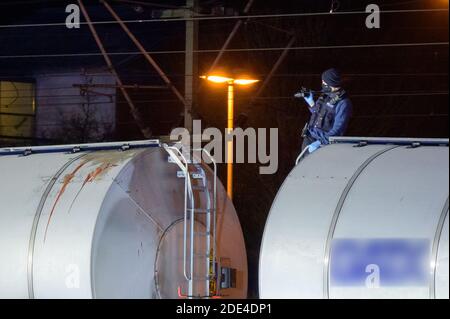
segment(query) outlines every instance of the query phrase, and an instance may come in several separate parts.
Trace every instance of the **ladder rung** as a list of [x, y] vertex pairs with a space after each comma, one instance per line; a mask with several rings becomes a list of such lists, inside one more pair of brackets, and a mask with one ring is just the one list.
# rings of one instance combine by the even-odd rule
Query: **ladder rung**
[[[204, 214], [210, 214], [211, 212], [211, 210], [205, 209], [194, 209], [195, 211], [195, 213]], [[194, 210], [192, 209], [188, 209], [189, 212], [191, 212]]]
[[[204, 178], [205, 177], [201, 174], [197, 173], [190, 173], [190, 176], [195, 180], [199, 180]], [[180, 178], [185, 178], [185, 173], [182, 171], [178, 171], [177, 173], [177, 177]]]
[[204, 175], [199, 173], [191, 173], [192, 178], [198, 180], [205, 178], [204, 177]]
[[174, 163], [176, 163], [174, 159], [170, 156], [168, 158], [168, 163], [176, 164]]
[[182, 171], [178, 171], [177, 174], [177, 178], [185, 178], [185, 173]]
[[204, 192], [208, 190], [206, 187], [200, 186], [194, 186], [193, 185], [192, 190]]
[[200, 232], [196, 232], [195, 235], [205, 237], [213, 235], [210, 233], [212, 232], [205, 232], [207, 233]]

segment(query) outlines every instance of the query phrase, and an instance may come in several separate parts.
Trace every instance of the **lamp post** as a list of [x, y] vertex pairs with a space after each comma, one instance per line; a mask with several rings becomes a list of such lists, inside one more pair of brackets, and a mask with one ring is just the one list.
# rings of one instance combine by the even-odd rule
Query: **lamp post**
[[[227, 130], [228, 136], [232, 136], [231, 135], [234, 129], [234, 99], [235, 85], [246, 86], [254, 84], [260, 81], [258, 80], [243, 78], [234, 78], [215, 75], [211, 75], [209, 76], [202, 76], [201, 78], [214, 83], [223, 84], [227, 83], [228, 87], [228, 103]], [[227, 141], [227, 192], [230, 199], [233, 199], [233, 168], [234, 154], [233, 139]]]

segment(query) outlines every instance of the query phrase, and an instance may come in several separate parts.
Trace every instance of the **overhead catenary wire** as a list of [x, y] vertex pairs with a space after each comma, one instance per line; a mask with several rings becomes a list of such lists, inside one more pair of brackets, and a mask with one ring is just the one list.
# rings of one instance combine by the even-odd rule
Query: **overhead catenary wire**
[[[375, 93], [361, 93], [351, 94], [351, 98], [371, 98], [380, 97], [378, 98], [387, 97], [417, 97], [424, 96], [422, 97], [435, 96], [448, 96], [450, 92], [409, 92]], [[125, 105], [127, 101], [118, 100], [115, 96], [112, 101], [93, 101], [89, 102], [85, 101], [65, 102], [44, 102], [40, 103], [39, 107], [68, 106], [74, 107], [84, 105], [88, 105], [92, 106], [99, 105]], [[148, 104], [154, 104], [175, 103], [179, 100], [173, 99], [137, 99], [133, 102], [141, 104], [145, 103]], [[256, 101], [267, 102], [281, 100], [298, 100], [292, 96], [275, 96], [273, 97], [260, 97], [256, 98]], [[223, 101], [223, 98], [219, 97], [205, 97], [204, 101]], [[253, 97], [246, 97], [241, 100], [251, 100]], [[65, 96], [55, 96], [55, 98], [60, 98]], [[15, 108], [29, 108], [27, 107], [22, 107], [18, 106]]]
[[[115, 98], [117, 94], [113, 92], [107, 96], [102, 94], [105, 92], [89, 92], [89, 96], [87, 95], [75, 94], [42, 94], [38, 93], [34, 95], [24, 95], [4, 96], [4, 98], [9, 99], [17, 98], [22, 99], [29, 99], [34, 98], [43, 99], [62, 98], [71, 99], [94, 98], [99, 98], [108, 99]], [[378, 92], [375, 94], [382, 95], [390, 94], [395, 95], [411, 95], [416, 94], [420, 95], [425, 94], [433, 94], [437, 95], [448, 94], [448, 91], [441, 91], [437, 90], [431, 91], [423, 91], [417, 90], [417, 91], [385, 92]], [[136, 91], [137, 93], [132, 95], [134, 97], [139, 96], [143, 96], [148, 97], [152, 95]], [[288, 99], [295, 98], [292, 96], [275, 96], [274, 99], [279, 99], [281, 98]], [[376, 93], [356, 93], [355, 92], [356, 96], [371, 95]], [[0, 93], [4, 93], [8, 91], [1, 91], [0, 89]], [[265, 97], [259, 98], [261, 99]]]
[[[353, 119], [358, 120], [396, 119], [411, 118], [425, 118], [429, 117], [434, 118], [445, 118], [449, 116], [449, 114], [393, 114], [391, 115], [379, 115], [361, 116], [357, 115], [352, 117]], [[135, 122], [98, 122], [94, 125], [114, 126], [123, 127], [130, 127], [135, 126]], [[47, 123], [45, 124], [41, 124], [40, 127], [49, 128], [56, 128], [65, 127], [63, 123]], [[15, 125], [0, 125], [1, 128], [15, 128]], [[168, 120], [162, 122], [167, 124], [171, 123], [175, 123], [177, 121]]]
[[[246, 20], [257, 19], [293, 18], [301, 17], [328, 16], [362, 15], [369, 14], [365, 11], [338, 11], [333, 13], [327, 12], [297, 13], [285, 14], [272, 14], [250, 15], [222, 16], [196, 16], [192, 17], [170, 18], [141, 19], [133, 20], [124, 20], [123, 22], [127, 24], [140, 23], [174, 22], [197, 21], [237, 20], [244, 19]], [[419, 13], [436, 13], [449, 12], [448, 8], [440, 8], [436, 9], [421, 9], [387, 10], [381, 10], [380, 13], [385, 14]], [[0, 29], [15, 28], [51, 27], [66, 26], [66, 22], [58, 22], [56, 23], [45, 23], [23, 24], [0, 25]], [[107, 21], [93, 21], [92, 24], [95, 25], [118, 24], [116, 20], [109, 20]], [[80, 22], [80, 25], [87, 25], [87, 22]]]
[[[365, 119], [398, 118], [422, 118], [426, 117], [441, 118], [448, 117], [450, 114], [438, 113], [434, 113], [430, 114], [394, 114], [372, 115], [356, 115], [351, 118], [356, 119]], [[107, 125], [126, 126], [135, 126], [135, 121], [119, 122], [104, 122], [100, 121], [95, 123], [95, 125], [102, 125], [109, 126]], [[65, 123], [64, 124], [63, 121], [59, 122], [42, 123], [38, 126], [43, 127], [63, 127]], [[7, 128], [12, 128], [17, 127], [14, 125], [4, 124], [0, 124], [0, 127]], [[166, 120], [162, 123], [172, 123], [177, 121], [171, 120]]]
[[[12, 99], [17, 97], [18, 98], [26, 99], [35, 98], [43, 99], [60, 98], [74, 99], [91, 98], [100, 98], [107, 99], [114, 98], [117, 96], [116, 92], [113, 92], [107, 96], [102, 95], [105, 92], [94, 92], [90, 91], [87, 95], [79, 94], [71, 94], [67, 93], [63, 94], [43, 94], [37, 93], [33, 95], [18, 95], [3, 97]], [[436, 90], [425, 91], [423, 90], [399, 91], [385, 91], [374, 93], [367, 92], [361, 93], [353, 92], [351, 96], [363, 96], [367, 95], [372, 96], [373, 94], [380, 95], [412, 95], [416, 94], [421, 95], [426, 94], [435, 94], [439, 95], [443, 94], [447, 94], [450, 92], [436, 89]], [[287, 99], [293, 99], [293, 96], [277, 96], [273, 97], [260, 97], [260, 99], [269, 99], [271, 98], [278, 99], [282, 98]], [[132, 96], [143, 96], [147, 97], [151, 95], [144, 93], [136, 91], [138, 93]], [[0, 93], [13, 92], [12, 90], [0, 90]]]
[[[381, 78], [388, 77], [448, 77], [449, 73], [344, 73], [343, 76], [348, 78], [361, 77], [377, 77]], [[321, 73], [293, 73], [291, 74], [276, 74], [272, 77], [286, 78], [291, 77], [320, 77]], [[45, 91], [74, 90], [79, 90], [79, 88], [73, 86], [57, 86], [39, 87], [39, 92]], [[35, 84], [31, 81], [18, 81], [20, 77], [14, 76], [14, 80], [11, 80], [6, 77], [2, 78], [0, 75], [0, 82], [7, 82], [5, 83], [15, 82], [31, 84]], [[16, 89], [0, 89], [0, 93], [21, 92], [29, 92], [34, 89], [24, 89], [18, 88]], [[67, 77], [68, 75], [72, 75], [75, 73], [62, 73], [58, 74], [47, 74], [42, 77], [49, 78]], [[49, 96], [51, 97], [56, 96], [68, 96], [79, 97], [81, 94], [55, 94]], [[194, 75], [172, 74], [167, 74], [168, 76], [175, 77], [191, 77]], [[132, 77], [152, 77], [152, 74], [132, 74]], [[87, 76], [106, 75], [110, 75], [106, 73], [101, 73], [97, 74], [90, 74]], [[254, 75], [260, 78], [267, 76], [267, 74], [261, 74], [263, 73]], [[138, 86], [137, 88], [132, 88], [131, 91], [138, 91], [142, 89]], [[114, 88], [101, 89], [109, 92], [115, 89]], [[28, 79], [33, 77], [33, 75], [21, 77]], [[90, 91], [86, 92], [95, 95], [95, 93]], [[45, 95], [37, 94], [41, 97], [46, 97]], [[153, 75], [153, 77], [157, 77], [157, 75]], [[26, 96], [19, 96], [22, 98]], [[87, 83], [86, 86], [90, 86]]]
[[[244, 52], [273, 52], [289, 50], [289, 51], [312, 50], [344, 49], [355, 49], [378, 48], [418, 47], [437, 46], [448, 46], [450, 42], [419, 42], [417, 43], [397, 43], [375, 44], [340, 45], [322, 46], [293, 47], [289, 48], [283, 47], [257, 48], [246, 48], [227, 49], [223, 52], [235, 53]], [[76, 57], [85, 57], [102, 56], [101, 53], [64, 53], [62, 54], [42, 54], [20, 55], [4, 55], [0, 56], [0, 59], [49, 58]], [[173, 51], [147, 51], [145, 52], [152, 55], [175, 54], [186, 54], [185, 50]], [[142, 55], [142, 52], [138, 51], [129, 51], [127, 52], [112, 52], [108, 53], [109, 56]], [[192, 52], [201, 54], [212, 53], [216, 53], [222, 51], [219, 49], [213, 49], [211, 50], [206, 49], [202, 50], [195, 50]]]
[[[71, 73], [36, 74], [18, 76], [14, 75], [10, 78], [5, 75], [0, 75], [0, 82], [10, 82], [33, 83], [30, 79], [39, 78], [54, 78], [72, 76], [78, 75], [91, 77], [102, 76], [110, 76], [106, 69], [104, 73], [95, 73], [79, 74], [75, 72]], [[441, 73], [435, 72], [437, 73], [344, 73], [343, 77], [421, 77], [448, 77], [450, 73]], [[273, 77], [320, 77], [322, 73], [280, 73], [278, 74], [274, 74]], [[155, 74], [143, 73], [131, 73], [127, 75], [132, 78], [138, 78], [142, 77], [149, 78], [153, 77], [158, 78], [159, 76]], [[45, 90], [51, 90], [74, 89], [74, 86], [59, 87], [53, 87], [45, 87], [39, 88], [40, 91]], [[192, 74], [170, 73], [166, 75], [173, 77], [185, 78], [186, 77], [192, 77]], [[262, 78], [269, 74], [263, 73], [255, 73], [255, 76]], [[15, 91], [17, 90], [0, 90], [3, 92], [8, 92]], [[17, 80], [19, 79], [27, 79], [30, 81], [23, 80], [23, 82]], [[28, 89], [19, 89], [19, 91], [28, 91]]]

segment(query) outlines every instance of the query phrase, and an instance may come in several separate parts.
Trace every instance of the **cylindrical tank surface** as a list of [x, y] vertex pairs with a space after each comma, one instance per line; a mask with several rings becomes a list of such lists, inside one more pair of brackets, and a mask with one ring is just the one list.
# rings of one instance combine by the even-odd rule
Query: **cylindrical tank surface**
[[[37, 148], [29, 153], [24, 149], [22, 155], [9, 154], [4, 148], [0, 154], [0, 298], [185, 298], [190, 291], [201, 297], [209, 296], [209, 292], [198, 293], [201, 289], [189, 290], [189, 284], [183, 273], [183, 254], [185, 190], [184, 176], [180, 176], [180, 168], [168, 160], [169, 154], [156, 141], [154, 147], [145, 147], [141, 144], [127, 144], [125, 148], [96, 144], [91, 151], [74, 148], [75, 152], [60, 151], [56, 148]], [[217, 201], [217, 255], [215, 267], [236, 270], [235, 285], [222, 289], [221, 294], [231, 298], [247, 298], [247, 263], [244, 241], [238, 217], [222, 186], [219, 183]], [[209, 181], [213, 181], [213, 173], [205, 164], [201, 164]], [[205, 256], [195, 262], [195, 269], [205, 269]], [[207, 244], [196, 238], [195, 249], [202, 249]], [[194, 229], [201, 231], [206, 226], [198, 222]], [[198, 199], [199, 206], [206, 199]], [[199, 279], [195, 284], [203, 287]], [[203, 283], [208, 274], [203, 274]]]
[[449, 157], [448, 140], [374, 139], [350, 138], [335, 138], [331, 145], [324, 147], [302, 160], [293, 170], [278, 193], [267, 222], [261, 251], [260, 268], [260, 297], [265, 298], [331, 298], [335, 299], [358, 298], [449, 298]]

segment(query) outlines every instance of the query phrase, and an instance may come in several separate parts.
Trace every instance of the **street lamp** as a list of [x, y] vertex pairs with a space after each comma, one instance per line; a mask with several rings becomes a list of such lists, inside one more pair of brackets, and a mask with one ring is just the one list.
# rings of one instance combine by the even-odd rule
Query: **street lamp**
[[[234, 78], [216, 75], [210, 75], [206, 76], [201, 76], [201, 78], [214, 83], [221, 84], [228, 84], [228, 117], [227, 133], [231, 135], [234, 128], [234, 89], [235, 85], [246, 86], [254, 84], [260, 81], [259, 80], [244, 78]], [[227, 141], [227, 192], [230, 199], [234, 198], [233, 197], [233, 164], [234, 154], [233, 139]]]

